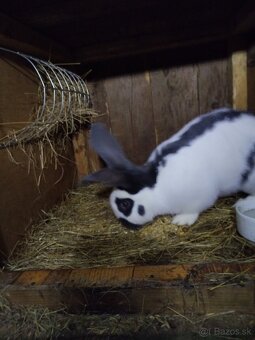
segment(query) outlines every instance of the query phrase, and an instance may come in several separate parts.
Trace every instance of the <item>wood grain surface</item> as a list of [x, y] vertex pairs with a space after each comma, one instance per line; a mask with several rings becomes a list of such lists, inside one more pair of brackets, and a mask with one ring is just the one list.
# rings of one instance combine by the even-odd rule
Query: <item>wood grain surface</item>
[[128, 157], [137, 164], [145, 162], [155, 146], [168, 138], [194, 117], [218, 107], [232, 106], [232, 90], [231, 63], [228, 58], [223, 58], [192, 64], [192, 63], [173, 66], [165, 60], [163, 66], [160, 60], [137, 60], [132, 63], [127, 60], [123, 65], [116, 64], [116, 68], [112, 63], [101, 70], [101, 75], [93, 82], [94, 104], [95, 109], [105, 115], [98, 119], [106, 123], [123, 147]]
[[212, 263], [197, 265], [187, 264], [179, 265], [135, 266], [104, 268], [50, 270], [45, 270], [18, 272], [0, 272], [0, 288], [4, 297], [13, 304], [32, 305], [40, 305], [52, 308], [59, 308], [65, 306], [73, 312], [80, 312], [84, 309], [93, 312], [128, 313], [159, 313], [163, 312], [171, 314], [181, 313], [198, 315], [212, 313], [221, 313], [235, 310], [241, 313], [255, 313], [254, 286], [255, 264], [237, 264]]
[[[64, 199], [65, 195], [69, 189], [73, 187], [76, 174], [76, 169], [73, 154], [72, 143], [70, 142], [65, 149], [59, 150], [58, 165], [57, 169], [54, 161], [49, 161], [44, 166], [43, 172], [40, 166], [40, 149], [34, 145], [34, 152], [35, 158], [32, 162], [25, 152], [17, 148], [13, 148], [9, 150], [4, 149], [0, 151], [0, 184], [1, 188], [0, 195], [0, 257], [7, 257], [12, 251], [16, 244], [25, 234], [30, 225], [44, 216], [43, 212], [53, 207], [58, 202]], [[0, 138], [2, 138], [12, 131], [20, 129], [28, 125], [33, 119], [33, 113], [38, 102], [38, 81], [32, 71], [24, 65], [14, 62], [13, 58], [7, 59], [6, 56], [0, 59], [0, 69], [1, 73], [0, 82]], [[45, 154], [49, 153], [50, 147], [44, 149]]]

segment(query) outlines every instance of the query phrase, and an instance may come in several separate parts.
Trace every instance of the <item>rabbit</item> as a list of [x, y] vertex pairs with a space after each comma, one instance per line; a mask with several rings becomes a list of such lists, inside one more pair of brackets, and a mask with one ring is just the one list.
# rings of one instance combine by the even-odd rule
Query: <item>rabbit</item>
[[85, 176], [81, 182], [81, 186], [98, 181], [115, 188], [110, 195], [110, 204], [114, 214], [127, 228], [137, 229], [153, 220], [158, 215], [172, 215], [172, 224], [189, 226], [195, 223], [200, 213], [212, 206], [219, 197], [226, 196], [242, 191], [253, 196], [255, 192], [255, 118], [251, 112], [238, 111], [228, 108], [220, 108], [200, 116], [192, 120], [170, 138], [157, 146], [153, 151], [144, 165], [135, 165], [126, 157], [120, 145], [103, 124], [99, 123], [92, 124], [90, 142], [91, 147], [96, 151], [106, 164], [106, 168]]

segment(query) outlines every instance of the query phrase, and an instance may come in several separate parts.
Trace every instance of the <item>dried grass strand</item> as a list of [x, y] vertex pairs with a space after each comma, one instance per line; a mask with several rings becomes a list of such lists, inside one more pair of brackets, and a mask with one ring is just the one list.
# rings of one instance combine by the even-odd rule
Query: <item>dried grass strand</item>
[[134, 264], [180, 263], [191, 262], [196, 263], [216, 261], [231, 263], [232, 262], [248, 263], [255, 260], [255, 249], [253, 244], [240, 236], [236, 231], [235, 214], [232, 204], [236, 201], [235, 197], [220, 199], [213, 207], [202, 214], [196, 224], [190, 228], [178, 227], [172, 224], [169, 216], [158, 217], [152, 224], [148, 225], [137, 231], [131, 231], [124, 228], [113, 215], [108, 202], [109, 193], [99, 185], [95, 185], [71, 192], [66, 200], [58, 207], [48, 213], [44, 213], [44, 220], [30, 230], [26, 238], [17, 248], [15, 252], [8, 261], [8, 269], [13, 270], [46, 269], [75, 268], [83, 268], [103, 266], [114, 266]]

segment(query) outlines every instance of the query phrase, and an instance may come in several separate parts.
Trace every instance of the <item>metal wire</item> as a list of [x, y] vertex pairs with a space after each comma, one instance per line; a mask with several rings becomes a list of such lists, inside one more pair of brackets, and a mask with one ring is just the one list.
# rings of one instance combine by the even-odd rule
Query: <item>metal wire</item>
[[52, 149], [53, 147], [51, 141], [55, 140], [59, 137], [62, 141], [71, 134], [80, 129], [83, 124], [90, 123], [90, 117], [95, 114], [91, 108], [91, 101], [88, 89], [86, 83], [81, 77], [74, 73], [61, 67], [57, 66], [50, 62], [44, 61], [32, 56], [0, 47], [0, 51], [14, 55], [22, 59], [27, 63], [38, 78], [38, 87], [39, 85], [38, 100], [39, 104], [35, 111], [36, 118], [26, 126], [16, 131], [11, 131], [4, 137], [0, 141], [0, 150], [11, 147], [20, 146], [33, 143], [42, 142], [49, 143]]
[[[1, 47], [0, 46], [0, 51], [2, 51], [16, 55], [27, 61], [32, 67], [39, 79], [40, 86], [42, 90], [42, 104], [37, 116], [41, 116], [45, 113], [46, 103], [48, 104], [47, 97], [50, 93], [52, 97], [52, 103], [51, 111], [54, 116], [56, 106], [58, 110], [62, 111], [65, 105], [69, 110], [80, 108], [89, 108], [91, 101], [87, 86], [84, 80], [76, 74], [70, 71], [55, 65], [52, 63], [44, 61], [32, 56]], [[57, 103], [57, 99], [59, 102], [59, 96], [61, 102], [60, 109]], [[60, 96], [57, 95], [58, 92]]]

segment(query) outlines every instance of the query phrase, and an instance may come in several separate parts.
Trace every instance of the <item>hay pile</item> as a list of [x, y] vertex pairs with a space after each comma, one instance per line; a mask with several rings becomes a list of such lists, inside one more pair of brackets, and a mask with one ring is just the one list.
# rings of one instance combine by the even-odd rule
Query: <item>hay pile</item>
[[152, 224], [146, 226], [138, 231], [132, 231], [124, 228], [113, 215], [108, 202], [109, 192], [97, 184], [71, 192], [66, 200], [52, 211], [44, 215], [44, 219], [39, 224], [34, 226], [23, 242], [18, 244], [6, 267], [11, 270], [46, 269], [72, 268], [137, 264], [178, 263], [192, 262], [197, 263], [208, 261], [221, 261], [230, 262], [234, 261], [247, 262], [255, 260], [255, 246], [237, 234], [234, 209], [232, 207], [237, 198], [231, 197], [218, 200], [215, 206], [203, 213], [196, 224], [189, 228], [175, 226], [170, 223], [170, 217], [166, 216], [157, 218]]

